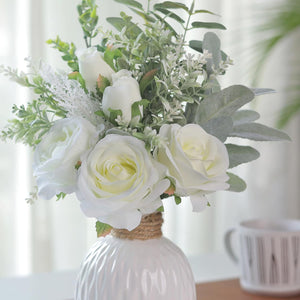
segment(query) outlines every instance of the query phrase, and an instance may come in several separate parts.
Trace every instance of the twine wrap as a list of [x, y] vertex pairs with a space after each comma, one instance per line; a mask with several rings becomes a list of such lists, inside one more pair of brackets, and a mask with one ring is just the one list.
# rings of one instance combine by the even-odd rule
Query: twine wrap
[[162, 235], [161, 227], [163, 222], [163, 220], [161, 212], [156, 212], [158, 213], [153, 213], [142, 217], [140, 225], [131, 231], [129, 231], [125, 229], [119, 229], [113, 228], [111, 232], [111, 235], [118, 238], [122, 239], [137, 240], [143, 240], [156, 239], [161, 237]]

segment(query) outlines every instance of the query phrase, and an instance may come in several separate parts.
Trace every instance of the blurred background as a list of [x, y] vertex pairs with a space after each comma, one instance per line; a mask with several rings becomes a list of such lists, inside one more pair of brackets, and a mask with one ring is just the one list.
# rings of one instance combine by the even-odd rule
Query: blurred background
[[[247, 181], [248, 189], [242, 193], [220, 192], [210, 197], [211, 207], [200, 213], [192, 213], [189, 200], [185, 199], [180, 206], [175, 206], [172, 200], [166, 200], [164, 234], [178, 245], [189, 256], [197, 256], [203, 253], [224, 252], [223, 243], [224, 232], [242, 220], [259, 217], [270, 218], [300, 218], [300, 133], [299, 91], [300, 67], [300, 3], [296, 0], [212, 0], [208, 1], [196, 0], [198, 8], [212, 11], [221, 16], [203, 15], [203, 21], [220, 22], [228, 28], [225, 32], [216, 31], [222, 41], [222, 49], [233, 59], [234, 63], [221, 81], [223, 88], [233, 84], [243, 84], [249, 87], [262, 87], [275, 89], [278, 93], [259, 97], [250, 105], [261, 114], [262, 118], [260, 122], [270, 126], [278, 126], [278, 120], [285, 131], [290, 135], [292, 142], [283, 142], [253, 143], [254, 147], [260, 151], [261, 156], [257, 161], [237, 167], [236, 173]], [[32, 205], [27, 204], [25, 200], [33, 189], [34, 183], [31, 173], [31, 151], [24, 146], [0, 141], [0, 277], [20, 276], [34, 273], [78, 269], [87, 249], [96, 241], [95, 220], [87, 220], [81, 212], [76, 198], [71, 196], [59, 201], [38, 201]], [[81, 29], [77, 20], [76, 4], [80, 1], [70, 0], [0, 0], [0, 63], [25, 71], [27, 63], [23, 58], [30, 57], [37, 62], [41, 59], [60, 69], [68, 70], [57, 51], [50, 48], [44, 41], [59, 35], [63, 41], [74, 42], [78, 48], [84, 47]], [[25, 88], [19, 87], [2, 76], [0, 80], [0, 128], [4, 127], [11, 115], [11, 108], [14, 103], [20, 104], [28, 102], [32, 97]], [[100, 24], [109, 27], [104, 18], [110, 16], [118, 16], [121, 9], [131, 14], [125, 7], [110, 0], [98, 0], [100, 20]], [[202, 39], [204, 31], [191, 32], [190, 38]]]

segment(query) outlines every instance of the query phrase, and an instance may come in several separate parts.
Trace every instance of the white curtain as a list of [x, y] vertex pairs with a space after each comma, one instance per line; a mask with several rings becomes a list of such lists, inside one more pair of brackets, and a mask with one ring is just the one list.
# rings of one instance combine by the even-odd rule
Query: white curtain
[[[30, 152], [24, 146], [1, 143], [0, 148], [1, 195], [0, 200], [0, 276], [22, 275], [31, 273], [58, 270], [77, 269], [87, 250], [96, 239], [94, 227], [95, 221], [86, 219], [81, 212], [74, 196], [60, 201], [37, 201], [32, 207], [24, 202], [31, 188]], [[299, 184], [300, 174], [298, 153], [300, 148], [299, 131], [300, 118], [295, 118], [287, 129], [294, 142], [262, 143], [253, 144], [261, 153], [261, 158], [251, 164], [239, 167], [235, 172], [247, 180], [248, 189], [240, 194], [221, 192], [210, 198], [212, 206], [201, 213], [192, 213], [188, 198], [178, 207], [170, 198], [166, 202], [166, 208], [164, 229], [165, 235], [179, 245], [187, 255], [192, 256], [207, 252], [223, 251], [223, 235], [225, 230], [243, 219], [255, 217], [300, 217]], [[60, 69], [67, 67], [59, 58], [59, 53], [45, 44], [46, 40], [59, 34], [62, 40], [74, 42], [79, 48], [84, 46], [80, 27], [77, 21], [76, 0], [0, 0], [0, 34], [1, 38], [0, 63], [24, 69], [24, 57], [30, 56], [37, 61], [40, 57]], [[198, 8], [211, 10], [223, 17], [203, 15], [203, 20], [219, 21], [229, 29], [225, 32], [216, 31], [221, 38], [224, 50], [234, 61], [234, 65], [229, 70], [222, 82], [223, 87], [238, 83], [249, 86], [249, 46], [253, 44], [254, 38], [249, 32], [253, 24], [257, 22], [256, 14], [262, 5], [270, 2], [266, 0], [223, 1], [219, 0], [204, 1], [197, 0]], [[277, 94], [259, 97], [254, 107], [262, 114], [264, 124], [273, 125], [280, 109], [285, 102], [285, 94], [284, 90], [289, 72], [289, 60], [292, 53], [291, 49], [299, 48], [299, 39], [292, 35], [282, 47], [273, 53], [265, 67], [263, 77], [260, 83], [260, 87], [271, 87], [277, 89]], [[26, 103], [33, 96], [2, 77], [0, 83], [0, 127], [4, 127], [13, 103]], [[100, 16], [115, 16], [123, 6], [107, 0], [99, 0], [99, 10]], [[202, 39], [203, 31], [191, 32], [191, 38]], [[105, 18], [102, 17], [100, 23], [105, 25]]]

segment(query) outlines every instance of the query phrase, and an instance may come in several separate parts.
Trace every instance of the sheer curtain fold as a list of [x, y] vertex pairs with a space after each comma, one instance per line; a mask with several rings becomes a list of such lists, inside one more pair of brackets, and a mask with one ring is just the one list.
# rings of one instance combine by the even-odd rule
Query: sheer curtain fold
[[[25, 199], [31, 187], [30, 153], [22, 147], [1, 142], [0, 149], [1, 196], [0, 201], [0, 238], [2, 242], [0, 248], [0, 276], [22, 275], [34, 272], [40, 272], [78, 268], [86, 251], [96, 239], [94, 220], [87, 220], [80, 210], [78, 201], [72, 196], [58, 202], [38, 200], [33, 206], [26, 205]], [[166, 206], [164, 229], [165, 235], [179, 245], [188, 256], [217, 251], [223, 251], [223, 236], [226, 229], [237, 224], [240, 220], [257, 216], [268, 217], [270, 216], [300, 218], [299, 189], [300, 174], [299, 163], [299, 117], [293, 120], [287, 129], [293, 140], [293, 143], [256, 143], [253, 147], [258, 147], [261, 153], [261, 158], [253, 163], [238, 168], [236, 172], [248, 182], [248, 189], [242, 194], [222, 192], [210, 197], [211, 207], [200, 213], [193, 213], [188, 197], [184, 199], [181, 205], [176, 206], [172, 199], [165, 200]], [[20, 67], [24, 57], [31, 56], [37, 63], [40, 58], [61, 70], [68, 67], [61, 61], [59, 53], [45, 44], [46, 40], [59, 34], [63, 41], [73, 41], [79, 47], [84, 47], [81, 29], [77, 21], [77, 14], [74, 0], [0, 0], [0, 31], [3, 44], [0, 48], [0, 64], [10, 65]], [[248, 72], [249, 66], [248, 47], [253, 43], [253, 37], [248, 33], [255, 19], [255, 13], [261, 4], [269, 1], [236, 0], [213, 0], [209, 1], [199, 0], [197, 4], [199, 9], [208, 9], [223, 17], [201, 14], [202, 21], [211, 21], [223, 23], [229, 30], [222, 32], [216, 32], [221, 38], [223, 49], [234, 60], [234, 64], [221, 82], [223, 87], [238, 83], [250, 86]], [[270, 58], [259, 86], [276, 88], [278, 94], [270, 96], [261, 96], [256, 103], [256, 108], [270, 125], [274, 125], [275, 117], [284, 103], [286, 82], [281, 79], [277, 66], [278, 61], [289, 75], [289, 65], [286, 50], [299, 47], [299, 38], [292, 37]], [[8, 117], [11, 105], [15, 103], [27, 102], [33, 96], [24, 94], [24, 89], [16, 89], [16, 85], [1, 77], [0, 84], [0, 97], [6, 101], [0, 101], [0, 126], [4, 126]], [[125, 7], [112, 1], [99, 0], [100, 23], [104, 25], [106, 16], [116, 15]], [[190, 38], [201, 39], [205, 31], [189, 31]], [[25, 157], [26, 171], [19, 170]], [[131, 10], [125, 10], [129, 15]]]

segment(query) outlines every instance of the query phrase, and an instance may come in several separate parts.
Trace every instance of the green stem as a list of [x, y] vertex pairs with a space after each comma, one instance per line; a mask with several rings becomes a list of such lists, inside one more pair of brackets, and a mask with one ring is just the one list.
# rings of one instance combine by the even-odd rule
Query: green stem
[[148, 0], [147, 13], [148, 15], [150, 12], [150, 1], [152, 0]]

